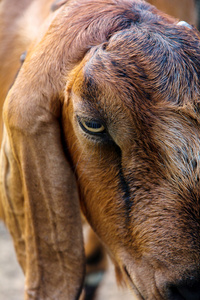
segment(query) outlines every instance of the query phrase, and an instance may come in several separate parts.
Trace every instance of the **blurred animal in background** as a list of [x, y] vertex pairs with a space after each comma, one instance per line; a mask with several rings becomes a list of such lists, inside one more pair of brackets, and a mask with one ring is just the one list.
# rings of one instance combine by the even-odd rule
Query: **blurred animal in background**
[[168, 1], [162, 0], [148, 0], [149, 3], [156, 6], [159, 9], [172, 16], [181, 20], [183, 20], [195, 26], [199, 29], [200, 29], [200, 1], [198, 0], [166, 0]]
[[[104, 269], [104, 247], [114, 263], [118, 281], [126, 283], [139, 299], [196, 300], [200, 299], [200, 184], [199, 180], [200, 170], [200, 128], [199, 109], [200, 39], [199, 32], [192, 26], [164, 14], [148, 3], [138, 0], [84, 0], [55, 1], [21, 0], [18, 7], [11, 0], [1, 0], [0, 5], [0, 63], [0, 77], [1, 103], [6, 98], [3, 111], [4, 125], [1, 153], [1, 177], [0, 181], [1, 201], [1, 216], [11, 233], [19, 262], [26, 276], [25, 299], [65, 299], [70, 300], [79, 299], [85, 278], [86, 261], [94, 269]], [[85, 257], [82, 229], [81, 211], [94, 231]]]

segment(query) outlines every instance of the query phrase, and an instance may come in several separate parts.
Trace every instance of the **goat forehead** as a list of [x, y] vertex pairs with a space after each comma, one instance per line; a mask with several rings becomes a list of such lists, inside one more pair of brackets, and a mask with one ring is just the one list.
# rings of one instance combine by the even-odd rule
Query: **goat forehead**
[[86, 79], [92, 78], [93, 82], [98, 86], [104, 86], [114, 87], [116, 93], [118, 92], [125, 101], [130, 101], [132, 106], [138, 98], [140, 103], [167, 100], [174, 103], [181, 104], [191, 101], [196, 97], [199, 92], [200, 54], [200, 45], [199, 40], [196, 36], [191, 37], [180, 29], [168, 27], [164, 28], [163, 30], [146, 26], [139, 28], [134, 26], [128, 30], [124, 30], [117, 33], [113, 36], [107, 44], [101, 45], [92, 53], [85, 66], [84, 73]]

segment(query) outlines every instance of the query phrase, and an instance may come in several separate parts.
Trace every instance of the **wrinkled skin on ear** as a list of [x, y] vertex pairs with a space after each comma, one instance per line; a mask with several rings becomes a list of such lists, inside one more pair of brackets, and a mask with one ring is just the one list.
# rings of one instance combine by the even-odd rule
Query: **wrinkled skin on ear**
[[[61, 139], [60, 125], [58, 121], [59, 114], [51, 106], [50, 101], [43, 106], [45, 100], [40, 93], [38, 95], [35, 89], [34, 78], [32, 78], [33, 90], [29, 83], [24, 81], [26, 77], [26, 71], [22, 72], [9, 94], [5, 106], [4, 120], [8, 130], [5, 130], [1, 155], [1, 163], [3, 167], [3, 174], [1, 174], [1, 186], [3, 190], [2, 199], [5, 210], [5, 220], [14, 238], [19, 260], [25, 272], [26, 278], [26, 299], [45, 299], [49, 298], [70, 299], [77, 299], [84, 276], [84, 259], [80, 212], [78, 202], [78, 197], [74, 177], [64, 154]], [[19, 84], [22, 77], [25, 89]], [[13, 101], [18, 103], [17, 108]], [[23, 106], [25, 110], [19, 107]]]
[[[7, 97], [4, 108], [4, 118], [5, 126], [1, 156], [1, 195], [5, 216], [5, 221], [13, 237], [19, 261], [26, 275], [26, 282], [25, 299], [67, 299], [71, 300], [78, 299], [83, 282], [85, 266], [81, 220], [75, 179], [63, 150], [59, 118], [62, 101], [62, 96], [60, 92], [60, 80], [59, 75], [53, 82], [53, 86], [51, 81], [54, 76], [53, 69], [59, 68], [59, 63], [55, 66], [51, 65], [51, 54], [47, 59], [48, 65], [44, 64], [43, 58], [45, 53], [46, 41], [44, 41], [33, 50], [33, 59], [31, 52]], [[37, 64], [41, 68], [36, 68]]]
[[[60, 125], [54, 113], [43, 108], [34, 100], [39, 98], [34, 90], [33, 97], [29, 97], [30, 102], [34, 102], [34, 107], [26, 107], [25, 115], [17, 125], [13, 117], [19, 118], [17, 109], [14, 114], [5, 116], [5, 125], [9, 122], [8, 131], [4, 131], [4, 136], [1, 159], [4, 169], [1, 180], [4, 191], [3, 198], [3, 203], [5, 210], [5, 220], [14, 238], [19, 260], [25, 272], [26, 278], [26, 299], [45, 299], [49, 298], [70, 299], [77, 299], [84, 276], [84, 259], [81, 221], [75, 182], [73, 174], [65, 157], [61, 141]], [[16, 99], [19, 94], [21, 105], [25, 105], [26, 100], [18, 88], [18, 81], [9, 93], [6, 103], [15, 109], [12, 105], [12, 99]], [[10, 125], [14, 120], [15, 126]]]

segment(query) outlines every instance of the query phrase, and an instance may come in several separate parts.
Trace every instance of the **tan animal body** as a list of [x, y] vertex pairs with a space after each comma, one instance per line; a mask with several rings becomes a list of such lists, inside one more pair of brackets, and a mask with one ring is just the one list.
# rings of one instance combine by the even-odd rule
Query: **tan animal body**
[[5, 125], [1, 153], [1, 173], [0, 188], [4, 219], [13, 237], [18, 258], [26, 276], [25, 299], [45, 299], [74, 300], [79, 298], [85, 274], [85, 263], [80, 208], [105, 247], [115, 265], [118, 278], [125, 281], [130, 288], [136, 292], [138, 299], [153, 300], [200, 299], [200, 122], [199, 114], [200, 36], [197, 30], [163, 14], [154, 7], [141, 0], [69, 0], [54, 12], [28, 50], [27, 56], [5, 101], [3, 115]]

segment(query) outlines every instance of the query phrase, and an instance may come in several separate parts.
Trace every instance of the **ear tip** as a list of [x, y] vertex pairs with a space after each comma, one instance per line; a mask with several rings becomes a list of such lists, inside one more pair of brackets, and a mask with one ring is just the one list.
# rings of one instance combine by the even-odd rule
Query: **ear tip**
[[183, 26], [188, 28], [191, 29], [193, 28], [192, 25], [189, 24], [185, 21], [180, 21], [176, 24], [179, 26]]

